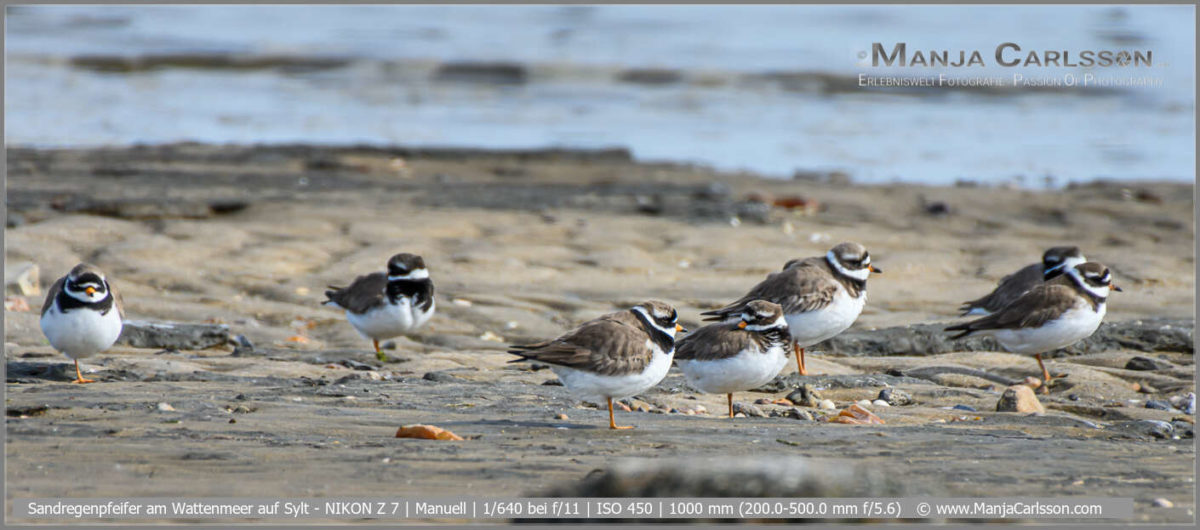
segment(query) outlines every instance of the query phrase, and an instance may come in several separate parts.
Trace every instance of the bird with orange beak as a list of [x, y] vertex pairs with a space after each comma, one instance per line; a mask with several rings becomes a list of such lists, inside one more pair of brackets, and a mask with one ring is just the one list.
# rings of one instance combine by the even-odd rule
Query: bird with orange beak
[[79, 359], [88, 357], [111, 347], [121, 335], [124, 316], [120, 296], [114, 290], [103, 272], [92, 264], [79, 263], [65, 276], [57, 280], [49, 290], [43, 305], [40, 326], [52, 347], [74, 360], [77, 376], [73, 383], [91, 383], [95, 380], [83, 379], [79, 364]]

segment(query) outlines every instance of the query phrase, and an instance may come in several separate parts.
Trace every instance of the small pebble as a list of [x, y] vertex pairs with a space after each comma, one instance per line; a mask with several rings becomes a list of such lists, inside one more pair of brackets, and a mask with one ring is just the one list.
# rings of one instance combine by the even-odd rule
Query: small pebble
[[886, 388], [881, 390], [877, 398], [877, 401], [883, 401], [892, 406], [900, 406], [909, 405], [915, 402], [914, 398], [908, 393], [902, 390], [891, 388]]
[[165, 402], [157, 403], [157, 410], [159, 411], [166, 412], [175, 411], [175, 408], [169, 404]]
[[877, 399], [872, 402], [872, 405], [879, 407], [890, 407], [890, 404], [886, 401], [879, 399]]
[[863, 399], [855, 403], [859, 406], [865, 408], [869, 408], [871, 404], [871, 402], [867, 400]]
[[562, 420], [568, 420], [569, 418], [567, 414], [563, 413], [560, 413], [555, 416], [555, 419]]
[[1156, 498], [1153, 502], [1153, 507], [1166, 508], [1171, 508], [1174, 506], [1173, 502], [1167, 499], [1163, 498]]
[[821, 409], [832, 410], [836, 408], [836, 407], [833, 401], [828, 399], [824, 399], [819, 402], [819, 408]]
[[972, 412], [978, 412], [975, 408], [970, 406], [961, 404], [954, 405], [951, 409]]

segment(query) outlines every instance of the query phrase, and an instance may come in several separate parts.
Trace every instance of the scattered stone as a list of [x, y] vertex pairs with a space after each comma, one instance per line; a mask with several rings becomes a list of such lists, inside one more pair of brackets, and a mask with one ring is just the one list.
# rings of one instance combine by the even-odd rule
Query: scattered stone
[[198, 350], [225, 345], [231, 341], [228, 326], [223, 324], [201, 324], [166, 322], [155, 322], [130, 320], [125, 322], [117, 344], [140, 348], [183, 350]]
[[996, 410], [999, 412], [1044, 413], [1045, 409], [1035, 395], [1033, 389], [1025, 385], [1014, 385], [1009, 387], [1005, 390], [997, 404]]
[[769, 417], [760, 408], [753, 405], [749, 405], [740, 403], [734, 403], [734, 408], [735, 415], [739, 413], [743, 414], [748, 417]]
[[807, 421], [813, 421], [814, 419], [813, 415], [808, 411], [798, 408], [793, 407], [788, 410], [785, 417], [798, 420]]
[[856, 404], [854, 404], [839, 412], [836, 416], [831, 417], [828, 421], [833, 423], [854, 424], [884, 424], [885, 422], [870, 411]]
[[1172, 366], [1168, 363], [1147, 357], [1141, 356], [1135, 356], [1128, 361], [1124, 368], [1128, 370], [1145, 371], [1153, 371], [1170, 369]]
[[832, 410], [836, 408], [836, 407], [833, 401], [828, 399], [824, 399], [819, 402], [819, 408], [826, 410]]
[[1135, 387], [1134, 389], [1136, 392], [1146, 394], [1158, 394], [1158, 389], [1148, 384], [1133, 383]]
[[461, 378], [452, 374], [442, 371], [434, 371], [425, 373], [422, 379], [429, 381], [438, 382], [440, 383], [461, 381]]
[[952, 407], [953, 410], [959, 410], [971, 412], [978, 412], [975, 408], [968, 405], [957, 404]]
[[254, 344], [244, 335], [239, 334], [231, 341], [234, 345], [234, 349], [230, 356], [238, 357], [246, 356], [254, 353]]
[[885, 388], [880, 391], [876, 401], [882, 401], [892, 406], [902, 406], [914, 404], [915, 401], [911, 394], [899, 389], [891, 388]]
[[157, 404], [157, 410], [161, 412], [171, 412], [177, 410], [172, 406], [165, 402], [161, 402]]
[[1178, 419], [1173, 419], [1172, 426], [1175, 433], [1182, 438], [1194, 438], [1194, 422], [1182, 421]]
[[560, 420], [569, 420], [569, 418], [567, 414], [563, 413], [558, 413], [560, 414], [555, 415], [555, 419]]
[[1173, 410], [1171, 403], [1165, 400], [1148, 400], [1145, 404], [1145, 408], [1159, 410]]
[[868, 400], [864, 399], [856, 402], [857, 405], [868, 410], [871, 404], [872, 403]]
[[563, 384], [560, 380], [556, 379], [552, 379], [542, 382], [542, 386], [564, 386]]
[[822, 399], [821, 395], [806, 384], [788, 394], [786, 398], [793, 403], [800, 406], [811, 407], [818, 407]]
[[15, 294], [25, 296], [35, 296], [41, 294], [40, 285], [40, 270], [37, 264], [26, 262], [18, 262], [14, 263], [6, 263], [4, 273], [6, 294]]
[[367, 371], [376, 370], [376, 367], [370, 364], [350, 359], [345, 359], [337, 363], [341, 366], [352, 369], [362, 371]]
[[878, 407], [890, 407], [890, 404], [886, 401], [877, 399], [873, 401], [872, 400], [871, 404]]
[[1185, 395], [1174, 396], [1170, 398], [1171, 405], [1188, 415], [1194, 415], [1196, 398], [1195, 393], [1189, 393]]
[[1155, 498], [1152, 504], [1154, 507], [1163, 508], [1170, 508], [1174, 507], [1173, 502], [1167, 499], [1163, 498]]

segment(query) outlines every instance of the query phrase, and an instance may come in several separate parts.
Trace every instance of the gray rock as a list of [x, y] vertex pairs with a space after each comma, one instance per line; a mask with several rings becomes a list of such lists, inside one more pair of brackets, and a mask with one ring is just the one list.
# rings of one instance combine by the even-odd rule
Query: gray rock
[[1172, 424], [1174, 432], [1182, 438], [1194, 438], [1194, 424], [1183, 421], [1173, 421]]
[[798, 420], [807, 421], [813, 421], [814, 419], [813, 415], [808, 411], [801, 409], [793, 407], [786, 412], [785, 417]]
[[769, 416], [758, 407], [753, 405], [738, 403], [734, 403], [734, 414], [741, 413], [748, 417], [767, 417]]
[[791, 388], [801, 388], [805, 385], [810, 385], [817, 388], [854, 388], [894, 386], [901, 384], [917, 384], [928, 385], [928, 381], [909, 377], [884, 374], [859, 374], [800, 376], [795, 372], [789, 372], [755, 390], [756, 392], [775, 393]]
[[1132, 420], [1126, 421], [1116, 422], [1110, 425], [1109, 429], [1128, 434], [1140, 438], [1163, 439], [1169, 439], [1175, 432], [1175, 428], [1173, 424], [1168, 422], [1156, 420]]
[[1185, 413], [1185, 414], [1194, 415], [1195, 409], [1196, 397], [1194, 392], [1189, 392], [1187, 395], [1173, 396], [1170, 400], [1171, 405]]
[[443, 371], [426, 372], [423, 377], [424, 380], [436, 382], [456, 382], [463, 380], [459, 377]]
[[234, 350], [231, 354], [231, 356], [238, 357], [251, 355], [255, 352], [253, 343], [244, 335], [240, 335], [240, 334], [233, 338]]
[[904, 406], [914, 404], [915, 400], [912, 395], [905, 391], [893, 388], [883, 388], [876, 399], [881, 400], [887, 403], [891, 406]]
[[198, 324], [166, 322], [126, 321], [117, 344], [133, 347], [180, 350], [196, 350], [225, 345], [232, 341], [228, 326], [221, 324]]
[[1135, 356], [1128, 361], [1124, 368], [1128, 370], [1147, 371], [1153, 371], [1170, 369], [1173, 366], [1169, 363], [1142, 356]]
[[953, 410], [960, 410], [970, 412], [978, 412], [975, 408], [970, 406], [961, 404], [957, 404], [952, 407]]
[[1172, 404], [1165, 400], [1148, 400], [1145, 405], [1145, 408], [1159, 410], [1173, 410]]
[[1036, 396], [1032, 388], [1025, 385], [1014, 385], [1005, 389], [997, 403], [996, 410], [998, 412], [1039, 413], [1045, 413], [1045, 409]]
[[[944, 329], [949, 323], [941, 324], [921, 324], [870, 330], [852, 329], [813, 347], [817, 351], [823, 351], [833, 354], [851, 356], [910, 355], [928, 355], [958, 351], [1003, 351], [995, 341], [987, 337], [971, 336], [952, 341]], [[1192, 352], [1194, 348], [1194, 333], [1195, 321], [1191, 319], [1156, 318], [1105, 323], [1090, 337], [1071, 346], [1068, 351], [1086, 354], [1123, 349], [1146, 352]]]
[[795, 405], [807, 407], [818, 407], [820, 402], [824, 398], [817, 391], [812, 389], [809, 385], [803, 385], [789, 394], [785, 397]]

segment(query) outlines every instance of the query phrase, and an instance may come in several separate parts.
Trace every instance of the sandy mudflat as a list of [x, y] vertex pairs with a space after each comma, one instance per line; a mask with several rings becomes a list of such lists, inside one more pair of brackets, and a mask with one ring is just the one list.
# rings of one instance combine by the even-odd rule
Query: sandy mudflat
[[[80, 259], [98, 264], [118, 282], [130, 319], [222, 323], [254, 344], [254, 351], [232, 356], [233, 346], [178, 351], [117, 347], [83, 363], [97, 385], [66, 385], [68, 360], [52, 351], [37, 328], [41, 295], [24, 297], [33, 311], [6, 311], [8, 499], [35, 497], [278, 495], [294, 497], [535, 494], [569, 486], [622, 457], [804, 456], [835, 465], [863, 464], [895, 478], [904, 494], [1134, 497], [1138, 521], [1191, 521], [1194, 517], [1192, 415], [1144, 406], [1193, 391], [1194, 224], [1190, 184], [1099, 184], [1052, 192], [901, 185], [862, 187], [823, 181], [774, 181], [689, 167], [632, 163], [621, 153], [532, 152], [514, 155], [451, 151], [183, 146], [81, 152], [9, 150], [7, 261], [39, 264], [43, 289]], [[583, 320], [651, 297], [674, 303], [686, 327], [696, 326], [699, 312], [730, 300], [790, 259], [819, 254], [843, 239], [863, 242], [886, 273], [871, 278], [869, 303], [852, 331], [954, 320], [958, 302], [985, 294], [1002, 275], [1035, 260], [1045, 247], [1072, 242], [1111, 267], [1124, 292], [1110, 298], [1108, 322], [1166, 319], [1187, 329], [1188, 347], [1066, 351], [1047, 364], [1067, 375], [1043, 401], [1045, 416], [993, 412], [1004, 382], [1038, 374], [1034, 360], [994, 351], [902, 356], [810, 355], [808, 384], [841, 407], [861, 399], [874, 399], [885, 383], [912, 394], [917, 404], [874, 409], [886, 426], [851, 426], [779, 417], [722, 418], [723, 397], [694, 393], [676, 372], [634, 403], [654, 411], [619, 413], [636, 431], [604, 430], [605, 413], [572, 400], [549, 372], [506, 363], [505, 344], [553, 336]], [[437, 284], [439, 313], [418, 335], [396, 341], [395, 363], [380, 364], [338, 312], [320, 307], [322, 288], [377, 269], [399, 250], [423, 254]], [[394, 439], [398, 425], [437, 424], [469, 439], [454, 443]], [[808, 214], [745, 200], [749, 196], [815, 198], [821, 206]], [[738, 402], [784, 397], [797, 382], [790, 365], [773, 393], [742, 393]], [[1161, 361], [1155, 371], [1125, 369], [1135, 355]], [[760, 410], [785, 414], [791, 407], [762, 404]], [[701, 405], [707, 414], [667, 413]], [[943, 216], [927, 212], [938, 201], [949, 208]], [[1174, 508], [1152, 507], [1158, 497], [1173, 501]]]

